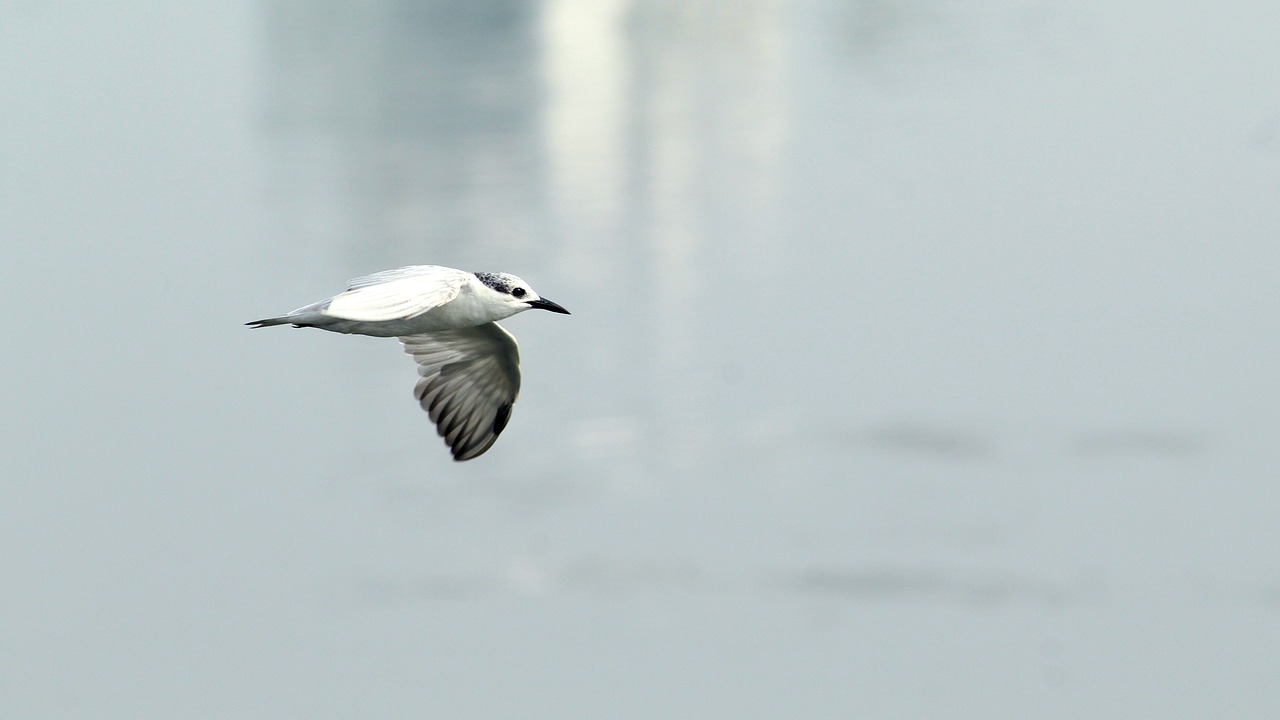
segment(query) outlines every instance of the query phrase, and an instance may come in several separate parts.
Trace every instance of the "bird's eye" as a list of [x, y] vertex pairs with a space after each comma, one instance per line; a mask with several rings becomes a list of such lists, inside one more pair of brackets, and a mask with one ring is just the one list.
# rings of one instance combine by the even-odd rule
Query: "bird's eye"
[[520, 298], [525, 296], [526, 292], [523, 288], [517, 287], [511, 290], [511, 295], [516, 298]]

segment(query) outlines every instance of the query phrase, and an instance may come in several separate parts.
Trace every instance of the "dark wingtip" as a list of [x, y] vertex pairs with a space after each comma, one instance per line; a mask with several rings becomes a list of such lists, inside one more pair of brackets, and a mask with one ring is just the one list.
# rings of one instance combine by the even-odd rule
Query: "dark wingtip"
[[512, 407], [512, 403], [504, 403], [497, 412], [493, 426], [493, 432], [495, 436], [501, 434], [507, 425], [510, 419]]
[[463, 438], [459, 438], [456, 444], [450, 446], [452, 458], [455, 462], [462, 462], [474, 459], [484, 454], [491, 448], [507, 425], [510, 419], [512, 408], [512, 403], [504, 403], [497, 410], [492, 427], [492, 434], [475, 437], [467, 436]]

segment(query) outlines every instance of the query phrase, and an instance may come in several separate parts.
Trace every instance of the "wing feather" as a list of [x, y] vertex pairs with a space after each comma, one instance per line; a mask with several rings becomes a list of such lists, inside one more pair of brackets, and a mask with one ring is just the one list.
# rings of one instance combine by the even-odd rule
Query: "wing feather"
[[514, 338], [494, 322], [479, 326], [401, 337], [406, 352], [413, 356], [418, 365], [420, 378], [415, 386], [415, 396], [451, 449], [455, 460], [462, 461], [477, 457], [489, 449], [505, 427], [520, 387], [518, 348]]
[[324, 315], [349, 320], [375, 322], [410, 318], [447, 303], [457, 297], [468, 276], [464, 271], [436, 266], [411, 266], [382, 272], [350, 280], [346, 291], [332, 298], [323, 311]]
[[453, 268], [431, 265], [412, 265], [378, 272], [351, 279], [347, 283], [346, 290], [352, 290], [400, 279], [415, 277], [429, 277], [437, 281], [443, 281], [450, 277], [465, 277], [468, 273]]

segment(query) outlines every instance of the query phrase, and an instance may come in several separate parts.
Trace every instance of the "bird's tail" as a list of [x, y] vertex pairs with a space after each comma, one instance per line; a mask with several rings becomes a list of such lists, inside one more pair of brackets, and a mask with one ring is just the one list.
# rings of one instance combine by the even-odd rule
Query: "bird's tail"
[[244, 324], [254, 329], [273, 326], [292, 324], [297, 320], [288, 316], [281, 316], [253, 321]]

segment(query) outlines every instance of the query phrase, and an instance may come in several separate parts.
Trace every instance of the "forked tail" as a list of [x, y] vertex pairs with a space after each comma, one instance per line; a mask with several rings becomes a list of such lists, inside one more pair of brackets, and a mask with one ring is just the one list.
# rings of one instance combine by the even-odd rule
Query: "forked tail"
[[289, 316], [282, 316], [258, 320], [247, 323], [245, 325], [255, 329], [260, 328], [281, 325], [293, 324], [296, 318], [291, 319]]

